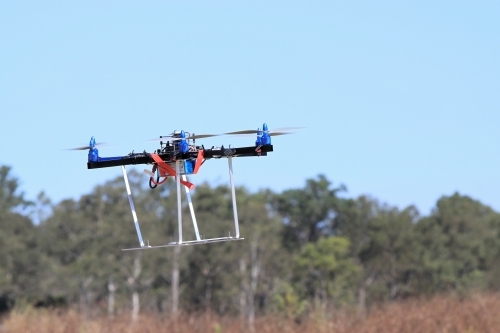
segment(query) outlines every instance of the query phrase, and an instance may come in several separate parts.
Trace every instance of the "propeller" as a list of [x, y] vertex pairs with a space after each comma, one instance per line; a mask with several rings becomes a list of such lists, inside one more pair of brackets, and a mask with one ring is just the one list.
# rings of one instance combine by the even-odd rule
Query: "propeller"
[[188, 133], [183, 134], [184, 132], [182, 131], [173, 135], [164, 136], [148, 140], [146, 141], [176, 141], [188, 139], [200, 139], [224, 135], [241, 135], [245, 136], [254, 135], [259, 133], [262, 134], [266, 132], [271, 136], [278, 136], [282, 135], [293, 134], [292, 131], [302, 129], [305, 127], [289, 127], [277, 128], [270, 130], [267, 129], [267, 125], [265, 123], [262, 130], [260, 129], [243, 130], [239, 131], [228, 132], [220, 134], [204, 134], [192, 135]]
[[90, 145], [78, 147], [66, 149], [67, 150], [85, 150], [92, 149], [98, 147], [109, 146], [108, 144], [104, 142], [96, 143], [94, 137], [91, 137], [89, 144]]
[[[270, 130], [267, 130], [270, 136], [274, 136], [287, 134], [291, 134], [290, 131], [292, 131], [304, 128], [305, 127], [287, 127], [283, 128], [278, 128]], [[266, 129], [259, 130], [255, 130], [251, 129], [253, 130], [244, 130], [231, 132], [223, 133], [227, 135], [255, 134], [266, 131]]]
[[192, 135], [187, 138], [189, 139], [198, 139], [211, 137], [220, 136], [220, 134], [201, 134], [197, 135]]
[[[227, 135], [233, 135], [243, 137], [255, 137], [256, 133], [260, 132], [258, 131], [255, 131], [255, 133], [247, 133], [229, 134], [224, 134]], [[269, 136], [276, 136], [293, 134], [296, 132], [269, 132]], [[260, 131], [262, 134], [262, 130]]]
[[188, 135], [185, 137], [184, 138], [176, 136], [163, 136], [159, 138], [156, 138], [148, 140], [149, 141], [178, 141], [184, 139], [190, 139], [192, 140], [205, 138], [217, 136], [219, 136], [222, 134], [201, 134], [197, 135]]
[[94, 144], [94, 147], [90, 146], [90, 145], [78, 147], [65, 149], [66, 150], [86, 150], [98, 147], [109, 146], [109, 145], [103, 142], [102, 142]]

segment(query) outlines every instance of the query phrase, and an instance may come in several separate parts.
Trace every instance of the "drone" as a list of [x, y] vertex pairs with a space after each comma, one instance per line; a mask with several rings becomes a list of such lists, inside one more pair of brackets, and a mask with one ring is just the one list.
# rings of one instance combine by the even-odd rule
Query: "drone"
[[[124, 251], [201, 244], [230, 241], [243, 240], [240, 236], [233, 172], [232, 159], [236, 157], [265, 156], [274, 150], [271, 141], [271, 137], [280, 135], [291, 134], [291, 130], [300, 129], [300, 127], [293, 127], [270, 130], [265, 122], [261, 129], [236, 131], [219, 134], [203, 134], [199, 135], [181, 130], [175, 131], [169, 135], [157, 138], [149, 141], [160, 141], [160, 148], [151, 153], [146, 152], [138, 153], [132, 152], [125, 156], [107, 157], [100, 157], [97, 147], [103, 144], [96, 143], [95, 138], [91, 138], [88, 146], [74, 148], [70, 150], [88, 150], [88, 156], [87, 169], [95, 169], [113, 167], [121, 167], [126, 188], [129, 203], [140, 247], [121, 249]], [[153, 189], [162, 184], [169, 178], [175, 178], [177, 191], [178, 231], [178, 241], [162, 245], [153, 246], [145, 244], [141, 233], [139, 223], [134, 204], [125, 166], [143, 164], [152, 165], [152, 170], [143, 170], [149, 176], [149, 187]], [[200, 235], [189, 190], [194, 190], [195, 185], [187, 180], [187, 175], [197, 174], [201, 166], [208, 160], [226, 158], [228, 163], [234, 221], [235, 235], [223, 237], [204, 239]], [[206, 148], [202, 145], [197, 145], [195, 140], [222, 135], [253, 135], [257, 135], [255, 145], [244, 147], [216, 147]], [[185, 190], [196, 239], [185, 241], [182, 234], [181, 184]]]

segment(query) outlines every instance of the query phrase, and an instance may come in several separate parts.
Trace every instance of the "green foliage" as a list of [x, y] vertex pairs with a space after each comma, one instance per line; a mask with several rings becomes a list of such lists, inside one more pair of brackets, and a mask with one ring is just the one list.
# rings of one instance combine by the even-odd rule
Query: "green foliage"
[[[139, 246], [122, 178], [118, 177], [98, 186], [76, 200], [68, 199], [53, 205], [42, 192], [30, 215], [21, 209], [30, 204], [19, 190], [19, 181], [12, 176], [10, 168], [3, 166], [0, 171], [0, 301], [15, 299], [17, 303], [42, 306], [77, 305], [86, 315], [128, 311], [133, 299], [139, 299], [142, 311], [167, 311], [172, 310], [174, 262], [180, 273], [180, 308], [186, 311], [208, 310], [224, 314], [239, 314], [252, 324], [256, 315], [275, 310], [296, 319], [310, 311], [323, 310], [329, 307], [358, 303], [361, 309], [377, 300], [387, 300], [444, 291], [463, 292], [475, 289], [500, 289], [500, 215], [476, 200], [457, 194], [441, 198], [431, 216], [421, 217], [414, 207], [398, 209], [364, 196], [357, 198], [339, 198], [343, 186], [336, 188], [323, 176], [307, 180], [304, 187], [277, 193], [267, 190], [253, 194], [241, 187], [236, 189], [241, 241], [182, 247], [179, 257], [172, 248], [125, 252], [120, 249]], [[147, 177], [130, 171], [129, 178], [144, 240], [151, 245], [164, 245], [178, 238], [176, 187], [172, 180], [152, 191], [146, 186]], [[200, 184], [192, 194], [200, 234], [205, 238], [235, 235], [230, 187]], [[183, 240], [195, 239], [188, 206], [183, 205]]]
[[13, 210], [15, 208], [19, 207], [23, 208], [32, 204], [32, 203], [24, 199], [24, 193], [19, 193], [19, 180], [11, 174], [11, 168], [7, 166], [0, 166], [0, 212], [5, 212]]
[[339, 237], [320, 238], [317, 243], [309, 243], [304, 246], [297, 257], [295, 263], [294, 272], [295, 278], [303, 294], [318, 298], [325, 302], [331, 299], [336, 303], [352, 302], [353, 296], [349, 291], [352, 286], [352, 282], [355, 278], [359, 268], [348, 255], [350, 243], [347, 238]]
[[380, 210], [379, 204], [375, 201], [365, 196], [362, 196], [356, 199], [345, 199], [339, 201], [337, 214], [335, 217], [333, 226], [336, 234], [342, 236], [349, 238], [351, 242], [351, 255], [357, 258], [361, 252], [366, 249], [370, 241], [370, 228], [378, 214]]
[[467, 197], [454, 194], [453, 196], [441, 198], [438, 202], [435, 210], [432, 215], [419, 221], [416, 227], [418, 233], [419, 241], [422, 245], [419, 252], [421, 263], [417, 270], [419, 286], [423, 291], [432, 292], [446, 290], [461, 290], [473, 288], [486, 288], [486, 277], [491, 269], [498, 263], [499, 249], [499, 229], [500, 215], [479, 202]]
[[18, 180], [10, 174], [10, 168], [4, 166], [0, 168], [0, 248], [1, 252], [0, 259], [0, 297], [5, 299], [9, 298], [21, 300], [22, 299], [33, 299], [38, 296], [41, 284], [42, 277], [45, 272], [47, 258], [39, 251], [37, 239], [36, 229], [29, 218], [13, 211], [17, 208], [25, 206], [30, 203], [25, 201], [22, 194], [18, 194]]
[[361, 261], [369, 274], [374, 278], [371, 287], [373, 296], [379, 299], [402, 297], [406, 296], [412, 293], [411, 284], [411, 279], [414, 271], [419, 264], [416, 252], [418, 247], [415, 237], [414, 230], [414, 221], [418, 215], [414, 208], [410, 207], [401, 211], [394, 208], [385, 207], [379, 211], [369, 228], [368, 236], [370, 240], [365, 249], [360, 252]]
[[2, 294], [12, 294], [16, 296], [30, 296], [36, 294], [38, 288], [37, 275], [43, 272], [42, 266], [43, 258], [38, 251], [35, 235], [35, 229], [30, 220], [25, 217], [15, 213], [5, 213], [0, 216], [0, 247], [2, 250], [2, 256], [0, 256], [0, 289]]
[[309, 242], [315, 242], [322, 234], [330, 232], [336, 214], [336, 210], [339, 200], [337, 196], [338, 193], [345, 190], [344, 185], [334, 189], [329, 188], [331, 184], [324, 175], [319, 175], [317, 180], [313, 179], [307, 179], [305, 189], [297, 189], [287, 190], [280, 194], [271, 197], [271, 204], [274, 210], [283, 218], [284, 226], [283, 233], [285, 246], [289, 249], [293, 249], [301, 246]]
[[285, 317], [291, 319], [295, 319], [304, 314], [307, 309], [307, 300], [300, 297], [296, 290], [289, 284], [285, 284], [280, 288], [281, 290], [274, 295], [272, 302], [273, 307], [279, 312], [283, 313]]

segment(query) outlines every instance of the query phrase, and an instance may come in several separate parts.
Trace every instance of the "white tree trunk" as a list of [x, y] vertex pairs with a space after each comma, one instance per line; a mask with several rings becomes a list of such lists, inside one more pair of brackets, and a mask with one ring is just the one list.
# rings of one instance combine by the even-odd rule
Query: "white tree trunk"
[[250, 286], [248, 296], [248, 320], [250, 332], [253, 333], [255, 330], [254, 326], [255, 316], [255, 297], [257, 289], [258, 279], [260, 274], [261, 262], [261, 258], [259, 258], [258, 253], [259, 237], [257, 233], [249, 246], [251, 246], [250, 252], [251, 256], [250, 281]]
[[179, 246], [175, 246], [174, 249], [174, 254], [172, 262], [172, 298], [172, 314], [175, 318], [178, 312], [179, 302], [179, 269], [180, 253], [181, 249]]
[[129, 284], [131, 285], [133, 293], [132, 294], [132, 322], [136, 322], [140, 311], [139, 288], [140, 288], [139, 281], [139, 277], [142, 271], [141, 261], [141, 257], [139, 253], [134, 257], [134, 264], [133, 273], [129, 280]]
[[241, 283], [240, 295], [239, 302], [240, 312], [240, 316], [241, 322], [243, 322], [246, 316], [247, 312], [247, 300], [248, 284], [246, 281], [246, 262], [244, 258], [240, 258], [239, 263], [239, 267]]
[[365, 281], [363, 285], [360, 288], [358, 292], [359, 304], [359, 311], [362, 318], [366, 317], [366, 288], [370, 286], [373, 282], [374, 278], [371, 274]]
[[90, 292], [88, 289], [93, 280], [93, 276], [89, 276], [83, 281], [81, 285], [80, 298], [80, 312], [83, 313], [85, 317], [89, 317], [89, 310], [88, 306], [90, 299]]
[[115, 283], [113, 281], [111, 277], [108, 282], [108, 303], [107, 307], [108, 317], [111, 318], [114, 316], [115, 302], [115, 297], [117, 288]]
[[359, 304], [359, 313], [362, 319], [363, 318], [364, 319], [366, 315], [366, 290], [364, 286], [363, 286], [361, 287], [360, 287], [358, 292]]
[[134, 290], [132, 296], [132, 322], [136, 322], [137, 321], [140, 309], [140, 305], [139, 294], [137, 290]]

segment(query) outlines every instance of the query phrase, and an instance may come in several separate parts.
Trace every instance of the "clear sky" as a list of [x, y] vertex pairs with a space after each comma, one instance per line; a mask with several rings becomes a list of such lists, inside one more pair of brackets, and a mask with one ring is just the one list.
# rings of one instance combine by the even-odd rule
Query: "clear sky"
[[[305, 180], [322, 173], [335, 185], [346, 184], [350, 197], [367, 194], [400, 209], [412, 204], [427, 215], [439, 197], [458, 191], [500, 210], [500, 64], [500, 1], [213, 1], [1, 1], [0, 6], [0, 164], [11, 166], [28, 198], [33, 199], [42, 189], [55, 202], [89, 193], [94, 186], [122, 174], [120, 168], [86, 170], [87, 151], [67, 151], [63, 149], [87, 144], [91, 137], [116, 145], [100, 149], [100, 156], [126, 155], [133, 150], [152, 152], [158, 144], [144, 141], [182, 129], [197, 133], [216, 133], [261, 127], [265, 121], [270, 127], [305, 126], [299, 134], [273, 138], [275, 152], [264, 158], [241, 158], [234, 161], [236, 184], [255, 190], [266, 187], [277, 191], [303, 187]], [[228, 182], [226, 161], [211, 160], [190, 181], [216, 184]], [[206, 145], [252, 146], [255, 138], [218, 137], [202, 141]]]

